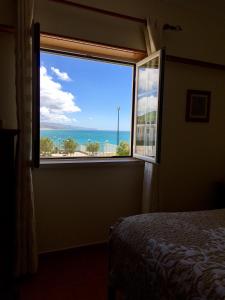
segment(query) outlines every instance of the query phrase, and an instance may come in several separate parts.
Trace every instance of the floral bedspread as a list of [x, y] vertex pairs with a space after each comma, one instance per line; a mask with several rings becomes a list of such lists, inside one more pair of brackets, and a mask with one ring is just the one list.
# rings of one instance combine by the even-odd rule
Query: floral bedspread
[[225, 209], [218, 210], [191, 212], [167, 213], [155, 213], [132, 216], [121, 220], [113, 227], [110, 238], [110, 281], [112, 286], [123, 290], [128, 300], [169, 300], [176, 299], [183, 300], [190, 299], [194, 300], [217, 299], [225, 299]]

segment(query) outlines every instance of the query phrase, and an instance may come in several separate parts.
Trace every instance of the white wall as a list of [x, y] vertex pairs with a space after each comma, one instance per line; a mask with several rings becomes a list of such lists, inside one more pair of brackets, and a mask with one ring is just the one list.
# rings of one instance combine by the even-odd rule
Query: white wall
[[14, 42], [14, 38], [13, 34], [9, 33], [0, 33], [0, 64], [1, 68], [0, 79], [0, 88], [1, 92], [0, 109], [0, 118], [3, 122], [3, 126], [7, 128], [17, 128], [16, 116], [15, 93], [15, 69]]
[[38, 0], [36, 19], [41, 23], [41, 31], [64, 35], [82, 39], [111, 44], [120, 46], [129, 47], [140, 49], [145, 49], [145, 44], [142, 32], [143, 26], [138, 23], [99, 14], [56, 3], [49, 1]]
[[0, 24], [9, 25], [15, 25], [16, 21], [16, 1], [14, 0], [1, 0], [0, 3]]
[[[15, 51], [15, 45], [14, 34], [5, 32], [0, 32], [0, 64], [1, 68], [0, 77], [0, 88], [1, 92], [0, 109], [0, 120], [3, 120], [3, 126], [9, 128], [16, 128], [17, 125], [16, 120], [15, 92], [15, 59], [14, 55]], [[0, 1], [0, 24], [9, 26], [13, 26], [15, 23], [15, 2], [12, 0], [5, 1]]]
[[[162, 210], [174, 210], [197, 209], [209, 204], [211, 187], [214, 181], [224, 177], [224, 113], [225, 109], [224, 72], [211, 70], [172, 63], [167, 63], [166, 67], [163, 120], [162, 159], [159, 178], [160, 196], [160, 205]], [[140, 209], [143, 167], [137, 165], [101, 166], [96, 167], [42, 168], [34, 172], [35, 199], [39, 250], [44, 251], [74, 246], [98, 241], [107, 238], [109, 225], [121, 216], [137, 213]], [[139, 17], [150, 15], [156, 16], [173, 25], [181, 24], [183, 31], [178, 33], [174, 32], [165, 33], [165, 39], [168, 53], [175, 55], [225, 64], [225, 46], [224, 42], [225, 32], [225, 21], [223, 17], [223, 3], [219, 6], [216, 2], [206, 1], [193, 1], [164, 0], [158, 1], [154, 0], [130, 1], [79, 0], [80, 2], [110, 10]], [[38, 0], [36, 4], [36, 17], [41, 23], [41, 30], [78, 38], [140, 49], [144, 49], [143, 28], [138, 24], [134, 24], [129, 21], [104, 16], [52, 3], [46, 0]], [[0, 60], [4, 70], [1, 74], [0, 87], [5, 99], [0, 103], [0, 117], [7, 115], [7, 125], [13, 127], [15, 123], [15, 98], [13, 62], [14, 58], [13, 38], [6, 34], [1, 34]], [[210, 123], [205, 124], [189, 123], [184, 122], [186, 91], [189, 88], [212, 90], [212, 97]], [[15, 10], [12, 5], [13, 1], [5, 1], [0, 2], [0, 23], [11, 24], [15, 21]]]
[[[110, 1], [98, 0], [78, 0], [79, 3], [137, 17], [144, 18], [150, 15], [159, 18], [160, 21], [174, 25], [179, 25], [183, 28], [183, 32], [164, 32], [164, 37], [167, 49], [167, 53], [176, 55], [225, 64], [225, 43], [221, 43], [225, 33], [225, 21], [222, 14], [218, 13], [225, 10], [225, 4], [221, 2], [220, 6], [212, 4], [209, 0], [197, 3], [193, 0], [187, 4], [186, 1], [172, 0], [143, 0], [139, 1], [119, 0]], [[145, 44], [143, 32], [144, 26], [137, 23], [109, 16], [105, 16], [98, 13], [93, 12], [44, 0], [38, 0], [36, 7], [36, 20], [40, 22], [42, 31], [105, 43], [140, 49], [145, 49]]]
[[38, 238], [39, 251], [47, 251], [57, 249], [67, 248], [80, 245], [105, 241], [108, 239], [110, 226], [120, 217], [139, 213], [141, 202], [143, 171], [143, 165], [138, 163], [134, 164], [130, 164], [83, 166], [55, 167], [41, 168], [35, 171], [34, 175], [37, 222]]
[[[171, 63], [166, 63], [163, 120], [162, 159], [160, 174], [160, 202], [161, 210], [180, 210], [201, 209], [206, 208], [211, 204], [212, 196], [213, 183], [220, 180], [225, 179], [225, 141], [224, 137], [225, 127], [225, 91], [224, 87], [225, 79], [225, 72], [193, 66]], [[211, 91], [211, 98], [210, 119], [209, 123], [205, 123], [185, 122], [186, 94], [186, 89], [197, 89]]]
[[[223, 89], [224, 72], [222, 72], [172, 63], [166, 63], [163, 121], [162, 157], [159, 179], [160, 201], [160, 210], [187, 210], [207, 207], [210, 201], [212, 182], [224, 176], [224, 142], [221, 136], [224, 125], [223, 117], [225, 93]], [[60, 169], [35, 171], [37, 217], [38, 221], [40, 250], [60, 248], [107, 238], [108, 225], [120, 216], [138, 212], [138, 208], [141, 201], [141, 183], [140, 178], [143, 171], [142, 167], [137, 168], [127, 168], [123, 166], [114, 169], [103, 166], [88, 172], [74, 169], [69, 171]], [[143, 18], [149, 15], [158, 16], [167, 23], [182, 26], [183, 32], [166, 32], [164, 36], [169, 54], [225, 64], [225, 45], [221, 42], [225, 35], [224, 27], [218, 25], [224, 23], [217, 18], [216, 12], [205, 9], [201, 16], [201, 7], [187, 6], [183, 8], [174, 1], [111, 1], [86, 1], [79, 2]], [[49, 2], [39, 1], [36, 18], [41, 22], [41, 30], [83, 39], [141, 49], [145, 48], [143, 33], [143, 26], [131, 22]], [[185, 123], [185, 110], [186, 92], [187, 88], [212, 90], [212, 102], [210, 124], [189, 123]], [[107, 203], [99, 185], [91, 184], [92, 180], [99, 182], [103, 179], [102, 174], [107, 170], [109, 178], [104, 179], [105, 189], [111, 191], [116, 187], [116, 194], [110, 192]], [[83, 203], [83, 188], [72, 187], [66, 183], [72, 181], [71, 177], [75, 179], [78, 186], [83, 186], [85, 179], [91, 186], [94, 202], [94, 207], [89, 192], [85, 191], [85, 200]], [[94, 226], [86, 226], [86, 218], [82, 219], [84, 211], [89, 215], [94, 211], [92, 222]], [[54, 182], [66, 185], [66, 198], [60, 192], [60, 186]], [[54, 199], [57, 199], [57, 205], [51, 215]], [[125, 178], [127, 182], [126, 187], [119, 185]], [[130, 189], [133, 185], [134, 192], [130, 194]], [[75, 194], [80, 195], [73, 201]]]

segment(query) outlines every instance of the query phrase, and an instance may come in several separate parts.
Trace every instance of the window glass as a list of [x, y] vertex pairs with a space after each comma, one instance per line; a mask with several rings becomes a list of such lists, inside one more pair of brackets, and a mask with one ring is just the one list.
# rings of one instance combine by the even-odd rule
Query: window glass
[[155, 162], [157, 161], [158, 139], [159, 130], [158, 125], [159, 125], [158, 118], [159, 120], [160, 98], [160, 51], [158, 53], [146, 59], [138, 64], [137, 69], [136, 99], [136, 107], [135, 118], [136, 122], [135, 127], [135, 141], [134, 139], [135, 147], [134, 152], [135, 156], [148, 160]]
[[41, 51], [40, 80], [40, 158], [47, 158], [97, 157], [128, 156], [131, 154], [131, 130], [132, 108], [133, 66], [131, 65], [108, 62], [104, 61], [64, 55]]

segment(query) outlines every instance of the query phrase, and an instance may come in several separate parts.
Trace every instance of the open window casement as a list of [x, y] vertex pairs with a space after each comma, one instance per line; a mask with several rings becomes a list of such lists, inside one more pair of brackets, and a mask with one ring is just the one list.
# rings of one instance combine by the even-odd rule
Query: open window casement
[[161, 128], [162, 102], [163, 94], [163, 78], [164, 72], [165, 50], [163, 49], [150, 55], [136, 64], [136, 79], [135, 100], [134, 123], [133, 156], [146, 161], [154, 163], [159, 163], [160, 159], [160, 150]]

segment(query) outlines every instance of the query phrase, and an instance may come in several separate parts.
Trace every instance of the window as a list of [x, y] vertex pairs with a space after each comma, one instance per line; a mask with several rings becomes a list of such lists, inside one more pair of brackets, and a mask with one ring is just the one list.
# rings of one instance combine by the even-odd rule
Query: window
[[124, 64], [63, 54], [51, 52], [41, 51], [40, 62], [41, 60], [40, 73], [40, 158], [106, 157], [127, 156], [131, 156], [131, 140], [132, 98], [133, 76], [133, 65], [129, 64]]
[[155, 53], [141, 61], [137, 64], [136, 93], [135, 102], [135, 125], [134, 132], [135, 130], [134, 145], [134, 156], [151, 162], [158, 163], [160, 158], [160, 138], [162, 102], [163, 73], [164, 60], [165, 52], [161, 50]]
[[34, 72], [34, 80], [39, 78], [39, 82], [34, 83], [34, 95], [33, 136], [35, 167], [43, 159], [73, 158], [110, 157], [132, 156], [159, 164], [160, 152], [161, 121], [162, 103], [163, 71], [165, 52], [161, 50], [140, 61], [145, 56], [144, 52], [128, 49], [121, 49], [106, 45], [93, 44], [89, 42], [75, 41], [44, 34], [41, 37], [41, 52], [36, 41]]

